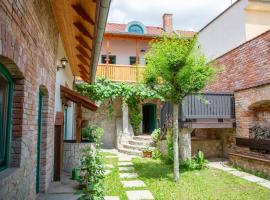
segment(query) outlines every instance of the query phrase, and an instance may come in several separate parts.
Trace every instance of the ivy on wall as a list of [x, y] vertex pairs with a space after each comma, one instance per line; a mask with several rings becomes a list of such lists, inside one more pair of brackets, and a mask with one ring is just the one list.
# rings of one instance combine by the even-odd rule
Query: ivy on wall
[[132, 84], [120, 82], [113, 82], [107, 79], [102, 78], [98, 78], [94, 84], [81, 83], [76, 85], [76, 90], [81, 93], [81, 95], [85, 96], [92, 100], [99, 102], [101, 104], [108, 100], [109, 106], [108, 110], [110, 115], [113, 113], [113, 107], [112, 105], [114, 100], [119, 97], [122, 101], [128, 105], [130, 112], [130, 122], [136, 135], [139, 131], [139, 126], [142, 120], [142, 117], [140, 112], [139, 105], [141, 103], [145, 100], [158, 99], [162, 100], [164, 99], [153, 90], [149, 87], [144, 84]]

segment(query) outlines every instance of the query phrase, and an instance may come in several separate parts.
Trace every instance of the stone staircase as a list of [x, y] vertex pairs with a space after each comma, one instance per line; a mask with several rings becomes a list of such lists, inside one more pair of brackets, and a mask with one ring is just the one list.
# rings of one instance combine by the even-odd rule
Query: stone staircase
[[118, 148], [118, 151], [122, 153], [128, 154], [129, 155], [142, 156], [142, 150], [147, 147], [153, 146], [153, 142], [150, 135], [141, 135], [139, 136], [133, 136], [132, 139], [127, 141], [127, 143], [123, 144], [122, 145], [122, 146]]

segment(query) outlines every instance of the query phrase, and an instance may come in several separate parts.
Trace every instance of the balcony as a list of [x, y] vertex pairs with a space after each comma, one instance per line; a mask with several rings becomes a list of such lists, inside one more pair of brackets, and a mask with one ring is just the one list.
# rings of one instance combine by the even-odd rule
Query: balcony
[[97, 68], [96, 76], [99, 77], [101, 77], [109, 79], [113, 81], [120, 82], [128, 82], [132, 83], [139, 82], [143, 77], [143, 73], [145, 68], [143, 66], [129, 65], [101, 64], [99, 64]]
[[[179, 116], [178, 118], [180, 128], [231, 128], [235, 127], [235, 119], [234, 98], [234, 94], [222, 93], [202, 93], [199, 95], [190, 95], [184, 98], [183, 102], [179, 106]], [[172, 120], [173, 106], [171, 102], [166, 102], [163, 106], [161, 110], [161, 128], [165, 128], [172, 125]]]

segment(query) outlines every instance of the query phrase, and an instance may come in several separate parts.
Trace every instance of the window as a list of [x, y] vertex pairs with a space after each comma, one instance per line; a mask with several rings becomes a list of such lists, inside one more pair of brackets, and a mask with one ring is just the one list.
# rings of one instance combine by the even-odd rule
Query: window
[[[109, 55], [109, 64], [116, 64], [116, 56], [114, 55]], [[101, 62], [102, 64], [106, 64], [106, 55], [102, 55], [101, 58]]]
[[144, 34], [144, 30], [143, 29], [140, 25], [136, 24], [132, 24], [134, 25], [130, 25], [128, 29], [128, 32], [132, 33], [143, 34]]
[[0, 170], [4, 169], [6, 168], [8, 164], [9, 152], [10, 134], [11, 118], [11, 107], [12, 101], [13, 83], [12, 79], [9, 73], [1, 63], [0, 66], [0, 116]]
[[129, 60], [130, 65], [135, 65], [136, 63], [136, 56], [131, 56], [130, 55]]

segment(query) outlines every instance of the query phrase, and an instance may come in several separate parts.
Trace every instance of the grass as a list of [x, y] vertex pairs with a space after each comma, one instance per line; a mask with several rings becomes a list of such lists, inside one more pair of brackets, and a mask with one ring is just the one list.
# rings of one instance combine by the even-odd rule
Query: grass
[[[163, 161], [159, 160], [137, 158], [133, 160], [136, 173], [139, 173], [139, 179], [144, 181], [147, 187], [142, 189], [147, 189], [151, 191], [156, 200], [231, 200], [270, 200], [270, 190], [267, 189], [255, 184], [234, 176], [226, 172], [209, 168], [207, 169], [181, 172], [180, 179], [180, 183], [177, 184], [173, 182], [172, 166], [164, 163]], [[105, 177], [105, 195], [110, 196], [119, 196], [121, 200], [127, 200], [125, 193], [126, 189], [123, 188], [120, 181], [118, 168], [117, 164], [118, 162], [117, 158], [106, 158], [105, 160], [106, 164], [113, 164], [115, 167], [110, 174]], [[106, 153], [102, 155], [114, 155]], [[136, 190], [135, 188], [130, 190]]]

